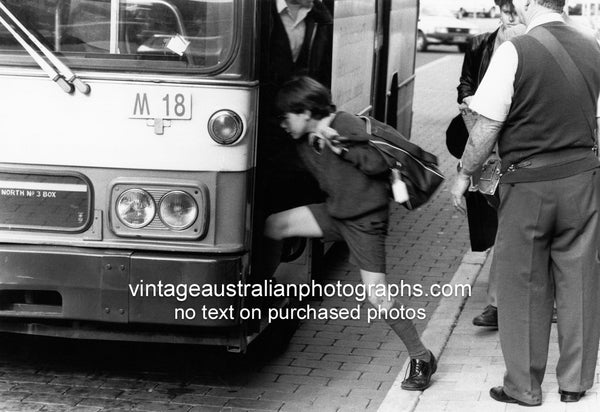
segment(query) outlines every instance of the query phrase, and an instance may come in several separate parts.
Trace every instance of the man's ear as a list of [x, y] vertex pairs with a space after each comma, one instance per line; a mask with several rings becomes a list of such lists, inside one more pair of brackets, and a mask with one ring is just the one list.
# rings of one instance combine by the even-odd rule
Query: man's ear
[[305, 116], [307, 116], [308, 119], [311, 119], [312, 118], [312, 114], [311, 110], [306, 109], [302, 114]]

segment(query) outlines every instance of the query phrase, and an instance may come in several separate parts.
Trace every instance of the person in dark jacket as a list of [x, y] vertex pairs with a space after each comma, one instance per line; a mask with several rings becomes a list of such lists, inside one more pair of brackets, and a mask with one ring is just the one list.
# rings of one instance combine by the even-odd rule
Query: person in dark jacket
[[322, 201], [324, 196], [317, 183], [299, 159], [292, 141], [281, 127], [277, 117], [275, 102], [278, 90], [285, 82], [298, 75], [307, 75], [329, 87], [331, 83], [331, 68], [333, 33], [333, 19], [329, 8], [320, 0], [270, 0], [264, 3], [268, 8], [263, 16], [260, 64], [259, 122], [258, 127], [257, 165], [254, 218], [254, 271], [258, 280], [272, 276], [280, 260], [303, 248], [302, 239], [288, 239], [286, 245], [262, 237], [264, 220], [269, 214], [302, 205]]
[[307, 75], [329, 87], [331, 83], [331, 68], [333, 32], [333, 19], [327, 7], [320, 0], [272, 0], [262, 35], [266, 37], [266, 41], [262, 42], [260, 88], [258, 144], [258, 159], [259, 177], [263, 187], [272, 188], [264, 194], [266, 198], [264, 206], [271, 212], [313, 202], [323, 198], [315, 181], [306, 170], [295, 151], [293, 143], [281, 128], [277, 118], [275, 100], [280, 87], [294, 76]]
[[387, 285], [385, 271], [385, 237], [387, 232], [389, 208], [388, 164], [379, 152], [368, 143], [370, 136], [366, 132], [364, 120], [343, 111], [335, 113], [329, 92], [325, 87], [309, 77], [304, 76], [296, 78], [285, 84], [278, 95], [277, 104], [283, 114], [281, 118], [282, 126], [291, 136], [301, 159], [326, 194], [325, 202], [297, 207], [268, 216], [265, 227], [265, 236], [278, 240], [295, 236], [318, 238], [333, 241], [345, 241], [350, 249], [351, 261], [358, 266], [368, 300], [404, 343], [411, 357], [409, 375], [401, 384], [404, 390], [424, 390], [430, 385], [431, 375], [436, 371], [436, 360], [433, 354], [424, 346], [412, 321], [403, 315], [404, 307], [391, 293]]
[[464, 110], [469, 108], [470, 102], [486, 72], [493, 54], [497, 47], [505, 41], [510, 39], [525, 32], [525, 26], [521, 23], [513, 5], [512, 0], [495, 0], [496, 5], [500, 8], [500, 26], [494, 31], [481, 34], [473, 37], [465, 53], [460, 80], [458, 87], [457, 86], [459, 109]]
[[[460, 80], [458, 87], [458, 100], [460, 112], [468, 111], [471, 100], [486, 72], [492, 56], [497, 47], [505, 41], [524, 33], [525, 27], [520, 21], [516, 13], [512, 0], [496, 0], [496, 4], [500, 9], [500, 27], [495, 31], [481, 34], [474, 37], [465, 53]], [[467, 216], [472, 251], [483, 251], [493, 246], [498, 226], [498, 220], [496, 208], [491, 206], [486, 197], [478, 191], [467, 191], [465, 195], [467, 208]], [[482, 313], [473, 319], [475, 326], [497, 327], [496, 281], [492, 276], [488, 285], [488, 304]]]

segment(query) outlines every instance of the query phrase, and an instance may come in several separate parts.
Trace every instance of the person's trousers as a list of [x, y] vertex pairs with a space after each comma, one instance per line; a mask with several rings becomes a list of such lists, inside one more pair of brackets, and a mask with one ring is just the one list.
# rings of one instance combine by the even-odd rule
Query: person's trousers
[[495, 248], [492, 252], [492, 259], [490, 267], [490, 271], [489, 275], [487, 293], [487, 304], [496, 307], [498, 306], [498, 301], [497, 297], [498, 291], [498, 271], [496, 265]]
[[495, 249], [495, 266], [498, 278], [499, 331], [502, 350], [506, 365], [504, 389], [509, 396], [530, 404], [540, 404], [542, 396], [541, 386], [546, 368], [553, 304], [556, 299], [558, 314], [559, 357], [556, 371], [560, 390], [575, 392], [585, 391], [593, 386], [600, 332], [600, 264], [598, 252], [599, 243], [600, 168], [574, 176], [551, 181], [508, 184], [502, 184], [498, 231]]

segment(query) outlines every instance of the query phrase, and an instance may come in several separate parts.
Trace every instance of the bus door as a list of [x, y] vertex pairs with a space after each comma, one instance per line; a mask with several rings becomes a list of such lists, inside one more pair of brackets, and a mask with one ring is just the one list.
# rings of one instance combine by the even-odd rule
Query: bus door
[[[388, 53], [387, 68], [385, 79], [385, 92], [386, 100], [384, 121], [396, 128], [406, 137], [410, 139], [412, 124], [412, 105], [414, 93], [415, 47], [416, 41], [418, 14], [418, 0], [392, 0], [390, 4], [389, 25], [387, 32]], [[383, 89], [379, 93], [384, 94]]]

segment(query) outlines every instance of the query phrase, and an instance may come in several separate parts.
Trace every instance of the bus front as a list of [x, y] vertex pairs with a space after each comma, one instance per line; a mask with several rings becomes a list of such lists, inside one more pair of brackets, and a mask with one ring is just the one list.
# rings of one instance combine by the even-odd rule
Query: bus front
[[[0, 15], [0, 116], [3, 124], [0, 155], [0, 330], [51, 336], [217, 344], [243, 349], [247, 330], [237, 314], [246, 303], [239, 293], [221, 294], [227, 285], [247, 283], [251, 229], [257, 90], [255, 78], [256, 6], [254, 1], [208, 0], [6, 0]], [[56, 70], [57, 74], [48, 73], [56, 56], [78, 79]]]

